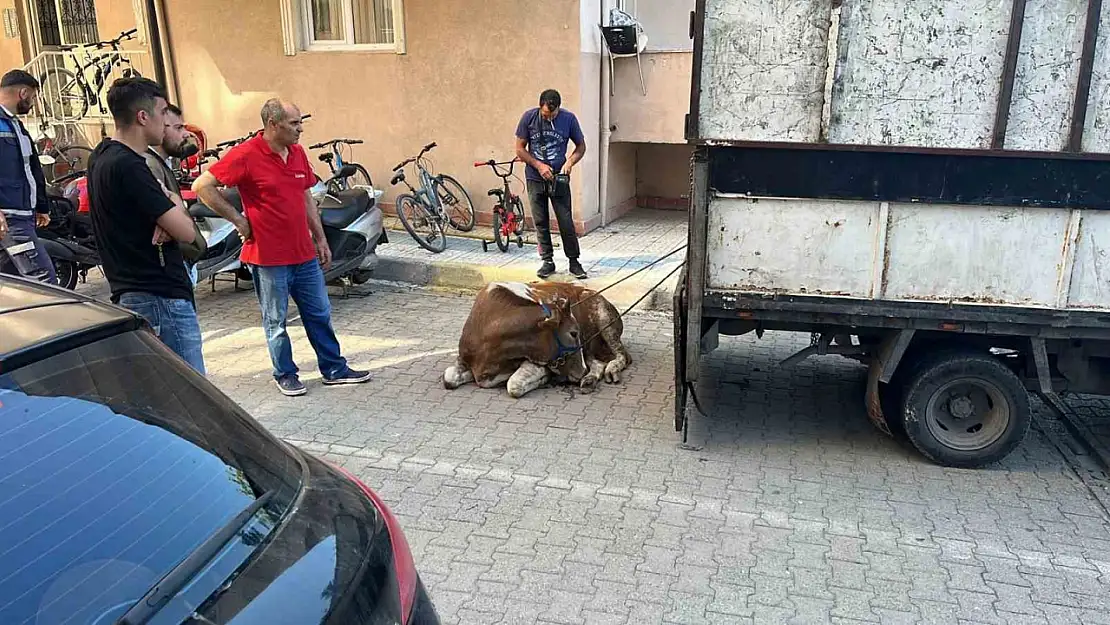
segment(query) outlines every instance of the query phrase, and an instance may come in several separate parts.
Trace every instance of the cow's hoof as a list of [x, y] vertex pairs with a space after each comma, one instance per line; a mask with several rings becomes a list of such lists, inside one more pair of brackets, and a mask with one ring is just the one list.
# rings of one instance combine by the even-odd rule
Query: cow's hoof
[[600, 380], [597, 375], [591, 373], [586, 376], [580, 381], [579, 386], [581, 391], [587, 393], [593, 392], [596, 388]]
[[622, 380], [620, 372], [614, 371], [605, 371], [605, 381], [610, 384], [620, 384]]
[[450, 390], [456, 389], [461, 385], [459, 381], [459, 377], [456, 366], [450, 366], [445, 371], [443, 377], [443, 385], [445, 389]]

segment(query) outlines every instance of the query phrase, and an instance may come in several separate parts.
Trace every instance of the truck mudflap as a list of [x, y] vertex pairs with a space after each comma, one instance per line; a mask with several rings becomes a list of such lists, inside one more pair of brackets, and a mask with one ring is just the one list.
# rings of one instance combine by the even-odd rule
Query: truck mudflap
[[[916, 330], [907, 329], [890, 333], [885, 337], [871, 360], [868, 373], [865, 401], [868, 417], [875, 427], [888, 436], [892, 436], [892, 431], [888, 419], [883, 410], [880, 382], [885, 384], [890, 382], [894, 374], [913, 338]], [[888, 417], [897, 418], [896, 414]]]
[[686, 268], [681, 271], [673, 299], [673, 321], [674, 379], [675, 383], [674, 394], [675, 401], [674, 408], [674, 419], [675, 431], [683, 431], [686, 420], [687, 394], [687, 379], [686, 346], [687, 330], [686, 274]]

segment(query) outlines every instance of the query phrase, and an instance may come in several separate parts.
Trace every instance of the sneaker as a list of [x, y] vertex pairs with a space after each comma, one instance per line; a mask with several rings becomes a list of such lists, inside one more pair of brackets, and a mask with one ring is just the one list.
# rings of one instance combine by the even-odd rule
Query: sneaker
[[300, 396], [307, 393], [307, 387], [301, 382], [296, 374], [288, 374], [276, 379], [275, 381], [281, 393], [286, 396]]
[[537, 276], [542, 279], [545, 279], [552, 275], [556, 272], [556, 268], [554, 263], [549, 260], [545, 260], [537, 272]]
[[571, 259], [569, 262], [569, 272], [574, 276], [579, 279], [586, 279], [588, 275], [577, 259]]
[[348, 367], [345, 371], [334, 377], [330, 378], [325, 377], [322, 384], [329, 385], [354, 384], [362, 383], [370, 381], [372, 377], [370, 372], [357, 370]]

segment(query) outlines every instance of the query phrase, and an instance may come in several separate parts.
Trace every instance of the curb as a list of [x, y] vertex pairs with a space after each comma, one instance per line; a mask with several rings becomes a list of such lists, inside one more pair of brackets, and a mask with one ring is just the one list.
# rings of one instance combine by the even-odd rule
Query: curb
[[[374, 271], [374, 279], [408, 284], [423, 287], [476, 292], [490, 282], [533, 282], [538, 280], [533, 268], [477, 265], [447, 262], [432, 263], [380, 256], [378, 264]], [[639, 275], [606, 291], [604, 295], [615, 306], [622, 311], [642, 296], [659, 279], [649, 271]], [[635, 310], [670, 311], [677, 274], [637, 305]], [[600, 278], [581, 281], [586, 286], [596, 289], [603, 288], [622, 276], [605, 276]], [[569, 276], [557, 274], [554, 279], [568, 282]]]

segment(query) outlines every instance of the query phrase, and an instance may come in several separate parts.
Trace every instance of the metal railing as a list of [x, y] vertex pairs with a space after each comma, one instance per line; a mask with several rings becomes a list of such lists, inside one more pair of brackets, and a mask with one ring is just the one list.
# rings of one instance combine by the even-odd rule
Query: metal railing
[[100, 49], [93, 46], [80, 46], [73, 49], [41, 52], [23, 68], [37, 78], [41, 84], [40, 94], [33, 115], [48, 123], [72, 123], [84, 121], [102, 121], [110, 118], [106, 98], [108, 89], [116, 78], [140, 75], [150, 77], [155, 75], [151, 54], [144, 50], [122, 50]]

